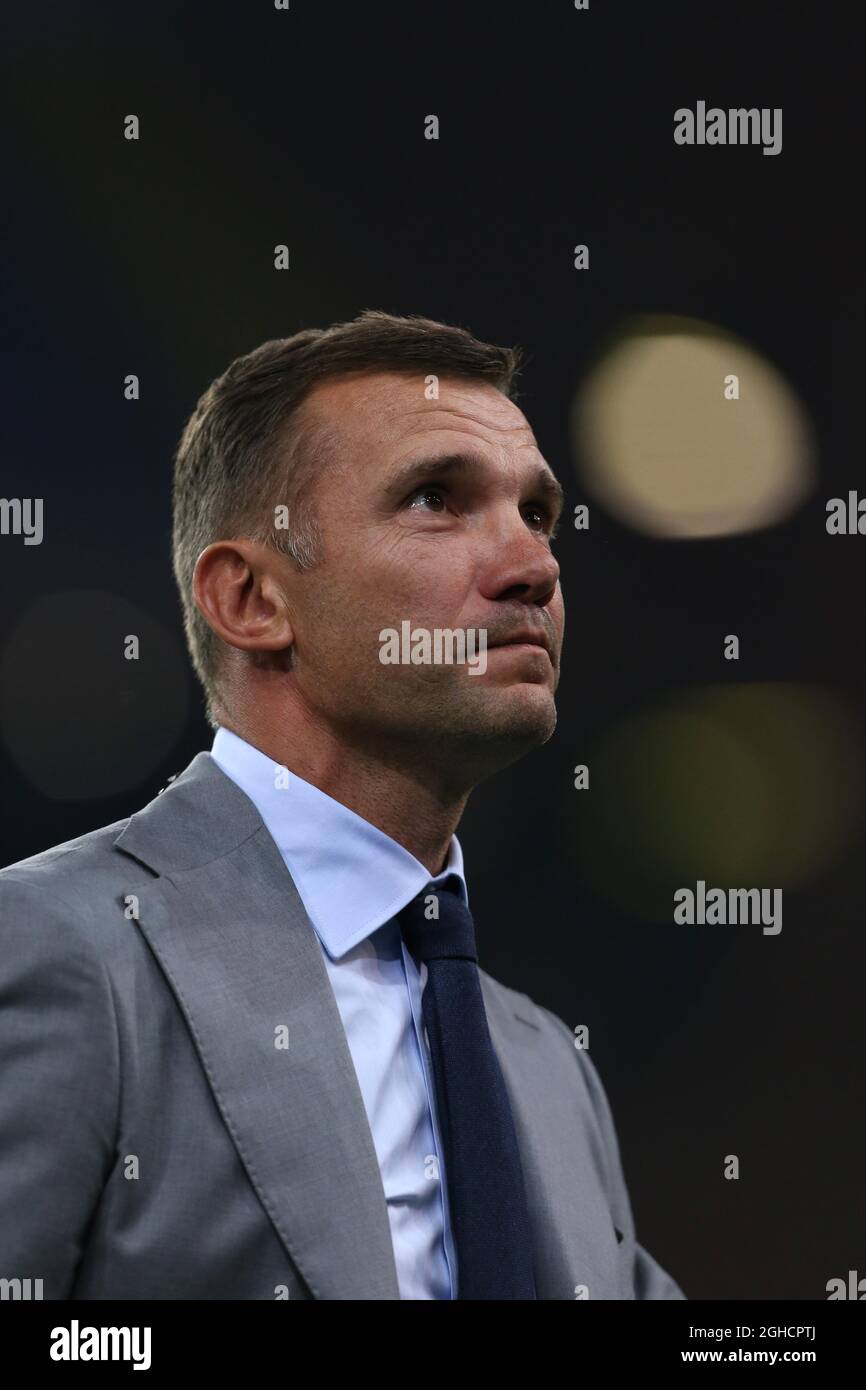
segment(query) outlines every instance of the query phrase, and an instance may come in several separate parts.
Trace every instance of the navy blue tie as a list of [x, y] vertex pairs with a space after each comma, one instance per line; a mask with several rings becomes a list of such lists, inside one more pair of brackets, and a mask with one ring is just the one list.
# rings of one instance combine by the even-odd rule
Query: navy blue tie
[[456, 1250], [459, 1299], [512, 1300], [536, 1298], [531, 1237], [524, 1182], [512, 1113], [502, 1074], [490, 1037], [479, 977], [473, 918], [459, 894], [459, 880], [451, 875], [443, 888], [431, 884], [398, 915], [403, 938], [417, 963], [426, 962], [428, 974], [422, 998], [422, 1009], [429, 1042], [444, 1151], [446, 1181]]

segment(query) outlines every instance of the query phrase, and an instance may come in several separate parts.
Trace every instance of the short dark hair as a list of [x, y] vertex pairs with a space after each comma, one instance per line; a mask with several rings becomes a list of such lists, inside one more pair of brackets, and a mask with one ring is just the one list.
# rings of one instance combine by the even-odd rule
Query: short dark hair
[[[321, 554], [321, 532], [313, 501], [312, 479], [337, 456], [338, 432], [323, 421], [309, 418], [302, 407], [313, 387], [325, 378], [384, 370], [410, 374], [448, 375], [490, 384], [514, 401], [514, 383], [522, 358], [521, 348], [504, 348], [480, 341], [465, 329], [418, 316], [400, 317], [369, 308], [353, 319], [324, 329], [304, 329], [287, 338], [270, 340], [232, 362], [200, 397], [184, 429], [174, 456], [173, 513], [173, 566], [183, 609], [185, 633], [193, 665], [205, 692], [207, 721], [216, 729], [219, 674], [223, 645], [193, 601], [192, 578], [198, 555], [215, 540], [245, 537], [260, 540], [289, 556], [299, 568], [313, 568]], [[278, 529], [274, 523], [274, 497], [287, 508], [287, 526]]]

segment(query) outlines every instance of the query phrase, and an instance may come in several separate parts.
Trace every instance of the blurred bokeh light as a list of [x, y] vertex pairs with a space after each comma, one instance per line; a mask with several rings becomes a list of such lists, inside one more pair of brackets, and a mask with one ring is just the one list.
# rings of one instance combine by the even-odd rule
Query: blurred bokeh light
[[[628, 321], [581, 383], [572, 406], [572, 439], [581, 484], [619, 520], [639, 531], [658, 537], [710, 537], [750, 531], [782, 522], [814, 489], [815, 471], [811, 428], [798, 398], [771, 364], [732, 334], [701, 321], [677, 316], [642, 316]], [[725, 395], [737, 388], [737, 400]]]
[[858, 820], [863, 813], [866, 731], [854, 706], [843, 696], [823, 687], [771, 682], [729, 686], [711, 686], [676, 695], [667, 705], [614, 726], [588, 754], [589, 790], [570, 793], [578, 799], [577, 816], [569, 818], [576, 839], [569, 848], [594, 892], [622, 910], [644, 919], [673, 921], [673, 891], [704, 879], [708, 886], [790, 888], [806, 884], [828, 871], [844, 854], [858, 832]]

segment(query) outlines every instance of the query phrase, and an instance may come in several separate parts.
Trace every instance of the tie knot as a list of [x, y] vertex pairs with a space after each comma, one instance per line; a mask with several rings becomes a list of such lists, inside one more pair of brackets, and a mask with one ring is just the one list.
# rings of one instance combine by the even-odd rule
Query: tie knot
[[398, 914], [400, 928], [408, 949], [417, 962], [441, 959], [463, 959], [478, 963], [473, 920], [468, 907], [459, 895], [459, 880], [452, 874], [443, 884], [435, 885], [431, 883]]

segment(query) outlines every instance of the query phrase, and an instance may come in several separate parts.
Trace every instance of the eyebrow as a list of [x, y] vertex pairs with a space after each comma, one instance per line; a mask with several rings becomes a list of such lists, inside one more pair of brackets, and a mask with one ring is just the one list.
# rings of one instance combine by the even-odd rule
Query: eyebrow
[[[409, 462], [395, 472], [388, 484], [388, 494], [395, 497], [410, 492], [414, 485], [420, 485], [434, 473], [443, 476], [462, 476], [483, 471], [488, 467], [487, 460], [471, 452], [458, 452], [441, 455], [433, 455]], [[563, 509], [565, 496], [562, 486], [548, 467], [540, 464], [532, 476], [529, 484], [539, 496], [544, 497], [552, 508], [554, 523], [558, 520]]]

